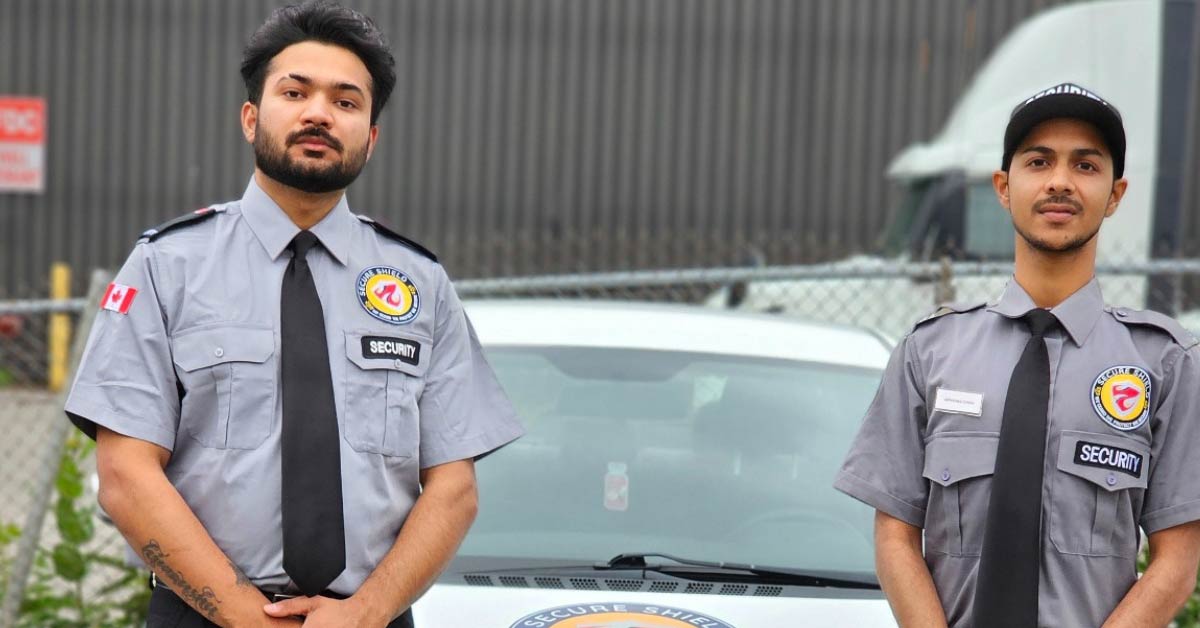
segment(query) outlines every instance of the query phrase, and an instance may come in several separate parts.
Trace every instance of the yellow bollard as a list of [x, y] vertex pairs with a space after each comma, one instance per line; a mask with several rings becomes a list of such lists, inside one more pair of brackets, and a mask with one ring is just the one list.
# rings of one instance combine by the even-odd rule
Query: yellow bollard
[[[63, 386], [67, 376], [71, 331], [69, 315], [65, 313], [50, 314], [48, 332], [48, 388], [52, 391], [59, 391]], [[50, 298], [56, 300], [70, 299], [70, 268], [67, 264], [59, 262], [52, 265], [50, 276]]]

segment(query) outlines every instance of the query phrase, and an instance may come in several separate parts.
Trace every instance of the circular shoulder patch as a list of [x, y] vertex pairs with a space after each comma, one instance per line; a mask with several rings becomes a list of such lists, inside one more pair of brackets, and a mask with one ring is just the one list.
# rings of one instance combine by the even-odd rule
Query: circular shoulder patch
[[1095, 379], [1091, 395], [1093, 407], [1100, 419], [1117, 430], [1128, 431], [1141, 427], [1148, 420], [1150, 413], [1151, 380], [1146, 370], [1136, 366], [1115, 366], [1101, 372]]
[[394, 324], [406, 324], [415, 319], [420, 309], [420, 296], [415, 286], [408, 276], [394, 268], [383, 266], [375, 266], [363, 270], [359, 275], [356, 282], [356, 292], [359, 302], [367, 313], [379, 320]]
[[708, 628], [734, 628], [730, 624], [701, 613], [669, 606], [626, 603], [593, 603], [549, 608], [529, 615], [517, 621], [509, 628], [694, 628], [701, 626]]

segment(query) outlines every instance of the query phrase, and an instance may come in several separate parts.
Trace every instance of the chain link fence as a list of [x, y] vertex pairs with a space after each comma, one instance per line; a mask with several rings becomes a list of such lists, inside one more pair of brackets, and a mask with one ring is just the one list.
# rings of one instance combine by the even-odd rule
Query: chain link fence
[[[828, 264], [622, 272], [456, 281], [459, 294], [466, 298], [565, 298], [639, 300], [689, 304], [734, 310], [771, 313], [809, 320], [864, 327], [897, 339], [940, 303], [985, 301], [998, 295], [1012, 274], [1012, 263], [972, 262], [923, 262], [903, 263], [875, 258], [863, 258]], [[1115, 307], [1150, 308], [1172, 314], [1192, 330], [1200, 333], [1200, 259], [1178, 259], [1098, 264], [1097, 275], [1107, 302]]]
[[[909, 263], [863, 258], [828, 264], [697, 269], [541, 276], [457, 281], [455, 286], [465, 300], [482, 299], [581, 299], [650, 301], [754, 312], [865, 327], [895, 340], [940, 302], [984, 300], [996, 296], [1013, 271], [1011, 264], [963, 262]], [[26, 535], [19, 543], [0, 544], [0, 582], [12, 582], [8, 571], [30, 540], [46, 548], [58, 542], [54, 502], [38, 492], [52, 489], [40, 479], [59, 464], [62, 436], [75, 430], [63, 428], [62, 395], [47, 388], [51, 381], [51, 320], [54, 315], [68, 314], [72, 330], [95, 312], [94, 298], [0, 301], [0, 420], [9, 436], [0, 441], [0, 469], [7, 481], [0, 486], [0, 541], [6, 525], [37, 521], [30, 509], [43, 509], [45, 534]], [[1138, 308], [1149, 306], [1172, 313], [1196, 333], [1200, 327], [1200, 258], [1100, 264], [1097, 272], [1107, 301], [1115, 306]], [[87, 551], [119, 560], [124, 556], [125, 543], [113, 527], [97, 523], [95, 536], [87, 543]], [[99, 596], [106, 581], [97, 577], [86, 582]], [[81, 500], [94, 502], [94, 494], [87, 486]], [[90, 458], [82, 467], [86, 476], [92, 469]]]

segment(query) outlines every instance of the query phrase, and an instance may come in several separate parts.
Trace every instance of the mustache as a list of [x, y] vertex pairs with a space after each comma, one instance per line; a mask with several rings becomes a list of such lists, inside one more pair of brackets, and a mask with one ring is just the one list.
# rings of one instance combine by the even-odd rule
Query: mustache
[[1079, 213], [1083, 213], [1083, 208], [1081, 203], [1074, 199], [1066, 196], [1055, 196], [1036, 201], [1033, 206], [1033, 210], [1036, 212], [1040, 211], [1045, 205], [1053, 204], [1058, 205], [1070, 205]]
[[328, 131], [321, 127], [309, 127], [292, 133], [287, 136], [287, 143], [289, 146], [299, 142], [306, 137], [313, 137], [318, 138], [327, 143], [330, 147], [339, 152], [343, 150], [342, 143], [332, 136]]

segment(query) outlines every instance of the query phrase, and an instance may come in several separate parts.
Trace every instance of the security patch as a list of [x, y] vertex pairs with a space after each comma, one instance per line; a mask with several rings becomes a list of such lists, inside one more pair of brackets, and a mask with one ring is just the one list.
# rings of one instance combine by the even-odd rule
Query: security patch
[[1137, 429], [1146, 423], [1150, 414], [1151, 379], [1145, 370], [1136, 366], [1114, 366], [1100, 373], [1094, 381], [1091, 395], [1093, 407], [1100, 419], [1117, 430], [1126, 431]]
[[399, 360], [415, 366], [419, 364], [421, 346], [418, 342], [404, 338], [373, 336], [365, 336], [361, 338], [362, 354], [364, 358], [373, 359], [388, 359]]
[[1143, 455], [1118, 447], [1083, 441], [1077, 441], [1073, 461], [1077, 464], [1101, 468], [1121, 472], [1137, 478], [1141, 478], [1143, 466]]
[[356, 282], [356, 292], [360, 303], [367, 313], [378, 320], [394, 324], [405, 324], [414, 320], [419, 313], [421, 302], [418, 290], [409, 277], [397, 269], [383, 266], [369, 267], [361, 272]]

